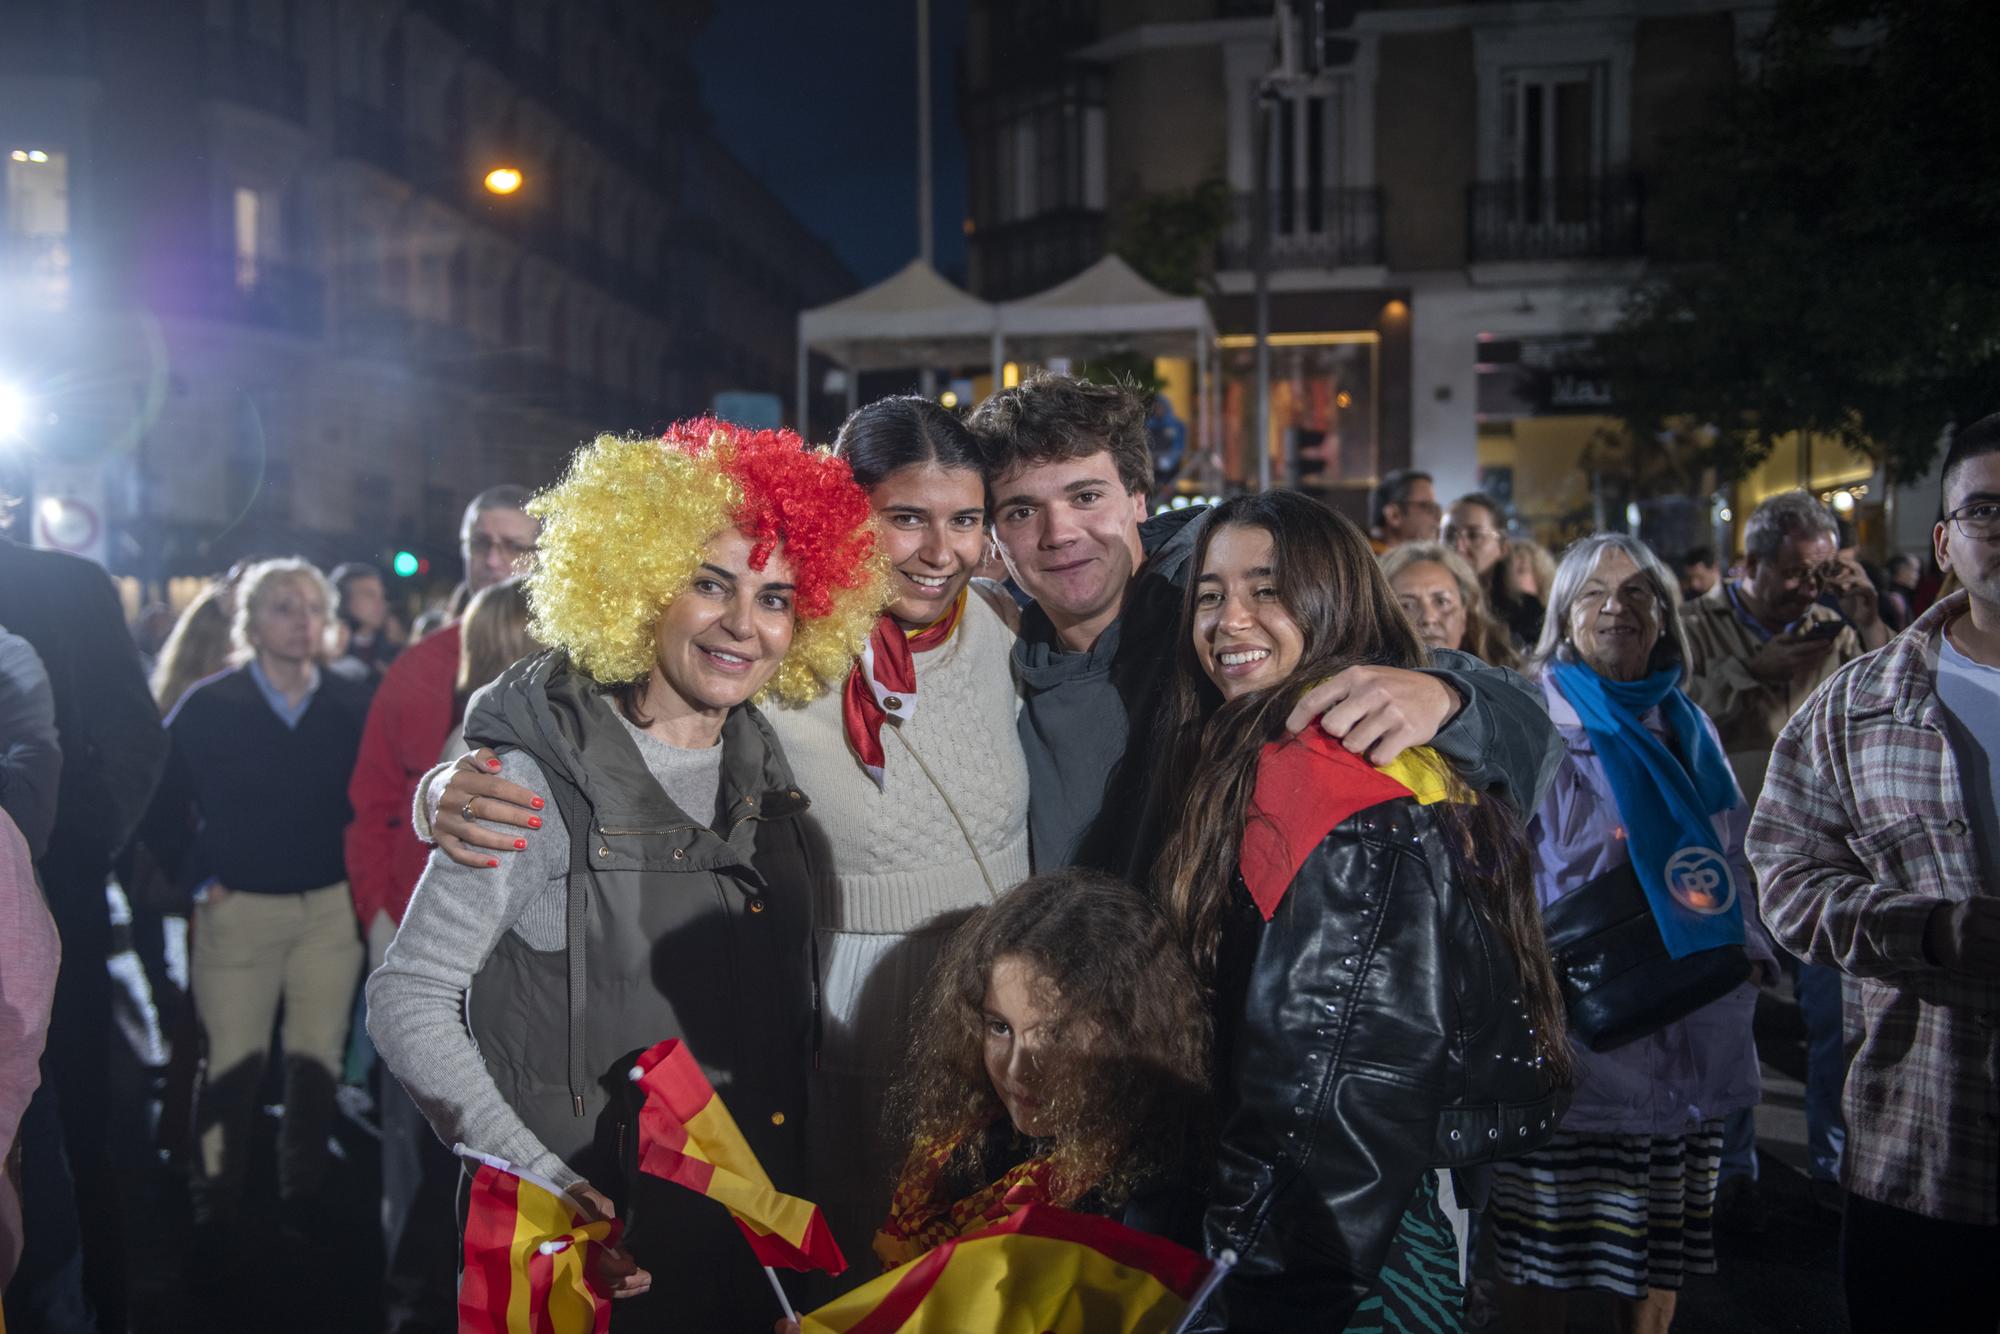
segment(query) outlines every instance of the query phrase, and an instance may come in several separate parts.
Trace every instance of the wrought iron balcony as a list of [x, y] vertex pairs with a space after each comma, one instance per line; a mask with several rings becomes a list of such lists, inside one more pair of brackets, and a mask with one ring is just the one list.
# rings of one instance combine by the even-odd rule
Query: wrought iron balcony
[[1040, 291], [1082, 271], [1101, 257], [1104, 251], [1104, 214], [1100, 211], [1078, 209], [1047, 213], [1025, 221], [989, 227], [975, 233], [972, 238], [980, 296], [989, 300], [1006, 300]]
[[[1382, 260], [1382, 194], [1377, 188], [1346, 188], [1311, 192], [1271, 191], [1266, 219], [1270, 267], [1274, 269], [1332, 268], [1381, 264]], [[1236, 195], [1221, 242], [1218, 268], [1247, 270], [1254, 262], [1255, 195], [1247, 192]]]
[[293, 121], [304, 123], [306, 101], [305, 63], [277, 49], [248, 39], [234, 31], [207, 29], [204, 44], [204, 77], [210, 94], [242, 103]]
[[1633, 173], [1598, 177], [1531, 181], [1480, 182], [1468, 190], [1468, 255], [1470, 262], [1571, 260], [1628, 257], [1644, 253], [1642, 179]]

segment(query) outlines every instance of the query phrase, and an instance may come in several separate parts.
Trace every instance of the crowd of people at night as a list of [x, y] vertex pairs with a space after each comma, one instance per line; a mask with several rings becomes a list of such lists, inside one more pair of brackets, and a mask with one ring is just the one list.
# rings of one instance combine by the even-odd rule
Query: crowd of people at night
[[211, 1329], [273, 1328], [230, 1279], [248, 1266], [300, 1273], [327, 1253], [335, 1121], [360, 1114], [380, 1137], [381, 1273], [344, 1275], [397, 1334], [457, 1329], [464, 1145], [546, 1177], [584, 1217], [622, 1220], [592, 1274], [618, 1331], [770, 1329], [774, 1282], [712, 1202], [635, 1170], [634, 1053], [682, 1039], [778, 1187], [820, 1205], [850, 1271], [785, 1279], [802, 1310], [1033, 1203], [1112, 1218], [1234, 1263], [1192, 1330], [1485, 1329], [1561, 1334], [1585, 1301], [1630, 1331], [1668, 1331], [1681, 1293], [1718, 1273], [1716, 1230], [1765, 1226], [1757, 1147], [1759, 990], [1788, 989], [1807, 1027], [1806, 1148], [1814, 1202], [1841, 1216], [1839, 1272], [1851, 1329], [1995, 1330], [2000, 1298], [2000, 879], [2000, 413], [1951, 432], [1931, 550], [1870, 568], [1838, 515], [1803, 490], [1767, 496], [1746, 516], [1738, 555], [1594, 531], [1552, 553], [1519, 533], [1502, 496], [1443, 497], [1420, 471], [1381, 479], [1364, 529], [1300, 491], [1159, 509], [1147, 398], [1125, 387], [1040, 372], [961, 413], [916, 396], [862, 405], [827, 447], [709, 419], [583, 445], [553, 485], [489, 487], [464, 507], [461, 584], [445, 607], [395, 605], [379, 569], [273, 554], [218, 575], [177, 613], [130, 625], [103, 569], [0, 538], [0, 1276], [15, 1334], [127, 1331], [134, 1212], [119, 1180], [115, 938], [134, 942], [159, 1018], [152, 1131], [192, 1208], [185, 1287]]

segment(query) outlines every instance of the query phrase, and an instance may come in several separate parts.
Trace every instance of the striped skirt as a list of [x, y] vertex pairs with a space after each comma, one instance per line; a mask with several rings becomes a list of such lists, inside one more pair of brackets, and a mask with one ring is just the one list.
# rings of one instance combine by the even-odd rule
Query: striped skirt
[[1485, 1215], [1492, 1228], [1500, 1278], [1513, 1285], [1535, 1284], [1558, 1289], [1593, 1289], [1642, 1300], [1650, 1289], [1679, 1290], [1684, 1276], [1716, 1272], [1712, 1221], [1724, 1122], [1714, 1118], [1687, 1135], [1663, 1136], [1557, 1133], [1546, 1146], [1524, 1157], [1496, 1164], [1493, 1192]]

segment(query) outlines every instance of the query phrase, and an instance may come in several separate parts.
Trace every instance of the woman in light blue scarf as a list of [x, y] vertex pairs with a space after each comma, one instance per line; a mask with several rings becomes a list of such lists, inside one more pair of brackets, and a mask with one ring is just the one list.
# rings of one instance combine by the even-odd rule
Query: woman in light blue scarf
[[[1772, 951], [1755, 917], [1741, 844], [1749, 816], [1711, 723], [1682, 691], [1685, 655], [1676, 581], [1643, 542], [1616, 534], [1586, 538], [1568, 550], [1557, 573], [1536, 661], [1551, 716], [1565, 742], [1564, 758], [1530, 827], [1538, 894], [1544, 906], [1629, 863], [1647, 897], [1670, 956], [1736, 943], [1768, 967]], [[1711, 1221], [1727, 1118], [1744, 1125], [1760, 1091], [1752, 1028], [1756, 987], [1749, 983], [1659, 1031], [1608, 1053], [1579, 1050], [1576, 1094], [1554, 1143], [1500, 1166], [1487, 1214], [1505, 1328], [1526, 1331], [1561, 1331], [1571, 1290], [1595, 1289], [1631, 1306], [1621, 1327], [1666, 1331], [1684, 1277], [1715, 1272]]]

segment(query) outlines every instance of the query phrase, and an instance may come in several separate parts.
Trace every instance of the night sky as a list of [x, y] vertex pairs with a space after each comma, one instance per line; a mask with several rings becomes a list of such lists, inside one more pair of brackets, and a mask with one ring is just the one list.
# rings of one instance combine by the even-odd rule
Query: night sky
[[[812, 229], [829, 241], [865, 286], [891, 274], [917, 255], [915, 0], [718, 0], [714, 17], [696, 47], [707, 102], [722, 140]], [[956, 68], [965, 25], [966, 0], [931, 0], [935, 231], [938, 267], [962, 282], [964, 262], [965, 154], [957, 116]]]

